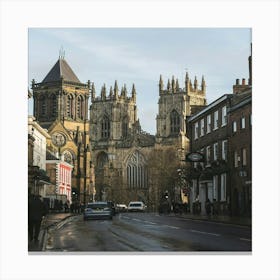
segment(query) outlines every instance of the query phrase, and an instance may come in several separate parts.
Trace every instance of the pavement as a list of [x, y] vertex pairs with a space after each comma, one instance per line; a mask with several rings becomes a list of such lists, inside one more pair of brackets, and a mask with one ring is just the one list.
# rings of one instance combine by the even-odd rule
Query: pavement
[[39, 239], [39, 243], [29, 242], [28, 240], [28, 251], [31, 252], [42, 251], [45, 245], [48, 231], [52, 228], [53, 228], [59, 225], [64, 222], [68, 221], [71, 217], [79, 215], [80, 214], [72, 213], [48, 213], [43, 219], [41, 225], [41, 227], [38, 239]]
[[233, 224], [243, 226], [251, 227], [252, 223], [252, 218], [250, 217], [236, 217], [219, 215], [212, 216], [214, 215], [206, 216], [208, 215], [197, 214], [197, 215], [189, 213], [177, 214], [171, 213], [173, 214], [169, 214], [169, 215], [182, 217], [187, 219], [200, 220], [212, 222], [223, 223], [229, 224]]
[[[81, 214], [71, 213], [50, 213], [43, 219], [39, 236], [39, 241], [36, 245], [33, 241], [28, 243], [28, 251], [30, 252], [43, 251], [45, 246], [46, 246], [47, 240], [48, 231], [53, 228], [57, 227], [63, 223], [68, 222], [71, 218]], [[184, 218], [189, 219], [206, 221], [213, 222], [232, 224], [243, 226], [251, 227], [252, 218], [248, 217], [235, 217], [216, 215], [218, 216], [212, 216], [208, 217], [207, 215], [196, 215], [189, 213], [177, 214], [171, 213], [167, 216], [175, 216]]]

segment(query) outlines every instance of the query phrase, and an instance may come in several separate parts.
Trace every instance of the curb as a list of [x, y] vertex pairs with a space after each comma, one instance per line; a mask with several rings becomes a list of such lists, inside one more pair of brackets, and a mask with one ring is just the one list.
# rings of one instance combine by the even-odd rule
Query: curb
[[79, 215], [70, 215], [55, 223], [48, 226], [42, 230], [41, 245], [41, 251], [45, 251], [49, 245], [47, 244], [51, 242], [50, 238], [50, 234], [49, 233], [54, 230], [57, 229], [61, 228], [62, 226], [72, 220]]

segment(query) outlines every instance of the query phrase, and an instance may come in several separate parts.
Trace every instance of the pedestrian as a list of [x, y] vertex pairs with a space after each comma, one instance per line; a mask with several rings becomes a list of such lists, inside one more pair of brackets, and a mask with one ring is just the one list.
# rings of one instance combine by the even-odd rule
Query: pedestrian
[[43, 216], [47, 215], [47, 210], [44, 203], [42, 201], [38, 195], [31, 195], [31, 196], [28, 202], [28, 225], [29, 239], [32, 243], [33, 240], [36, 243], [38, 243], [38, 239], [42, 220]]
[[210, 198], [208, 198], [205, 203], [205, 207], [206, 211], [208, 217], [210, 217], [211, 213], [211, 203], [209, 199]]
[[67, 213], [68, 211], [68, 207], [69, 209], [68, 204], [66, 201], [64, 204], [64, 212]]

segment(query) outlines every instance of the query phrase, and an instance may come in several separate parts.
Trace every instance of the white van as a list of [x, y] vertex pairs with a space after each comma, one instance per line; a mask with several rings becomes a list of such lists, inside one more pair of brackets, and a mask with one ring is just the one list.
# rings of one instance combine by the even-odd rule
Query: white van
[[145, 208], [146, 208], [143, 202], [141, 201], [132, 201], [134, 202], [130, 202], [127, 209], [130, 212], [144, 212]]

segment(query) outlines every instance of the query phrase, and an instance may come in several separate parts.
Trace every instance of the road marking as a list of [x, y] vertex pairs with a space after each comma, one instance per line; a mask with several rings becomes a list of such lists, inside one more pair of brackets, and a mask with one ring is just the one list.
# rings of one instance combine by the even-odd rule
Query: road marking
[[251, 242], [251, 239], [243, 238], [238, 238], [243, 241]]
[[216, 236], [220, 236], [220, 234], [206, 232], [194, 230], [190, 230], [191, 232], [203, 234], [212, 235]]
[[181, 228], [173, 226], [165, 225], [163, 226], [174, 229], [179, 229]]
[[141, 222], [142, 220], [134, 218], [132, 220], [136, 221]]
[[147, 221], [143, 221], [146, 223], [153, 224], [151, 225], [155, 225], [158, 224], [153, 222]]

